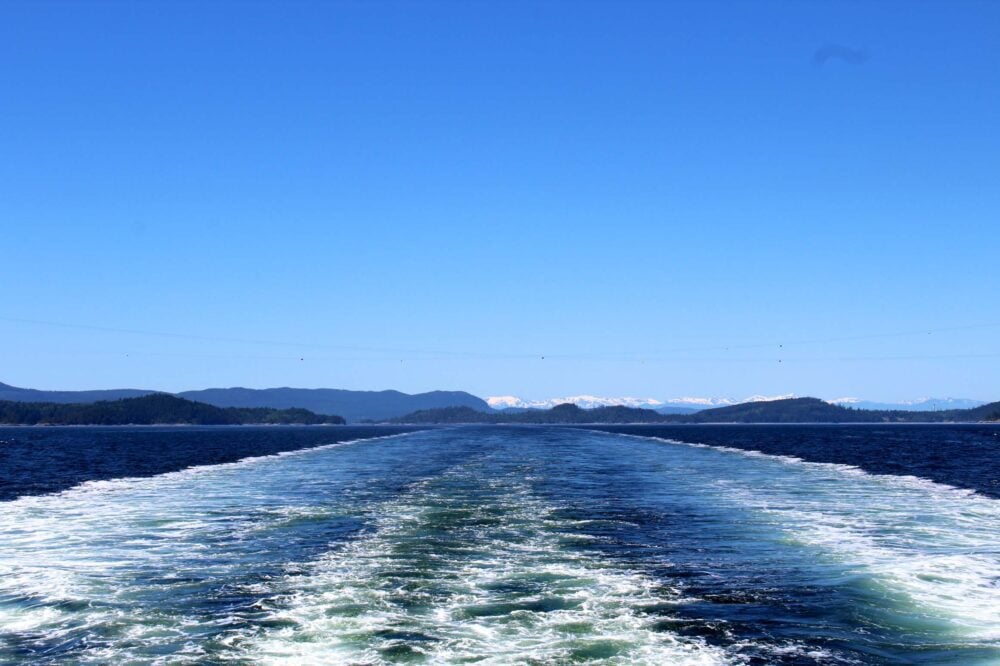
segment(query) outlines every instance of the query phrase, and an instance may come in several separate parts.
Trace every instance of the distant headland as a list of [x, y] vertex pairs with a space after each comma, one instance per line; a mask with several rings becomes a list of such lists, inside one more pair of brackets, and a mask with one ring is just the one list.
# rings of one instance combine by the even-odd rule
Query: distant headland
[[759, 400], [702, 409], [675, 412], [624, 405], [614, 405], [585, 408], [573, 403], [557, 404], [549, 408], [495, 409], [485, 400], [464, 391], [434, 391], [412, 395], [396, 391], [356, 391], [337, 389], [274, 388], [270, 389], [216, 388], [173, 394], [132, 389], [89, 391], [43, 391], [0, 384], [0, 424], [32, 425], [37, 424], [87, 425], [198, 424], [206, 425], [382, 423], [431, 425], [436, 424], [612, 424], [785, 423], [891, 423], [1000, 421], [1000, 401], [967, 408], [915, 411], [903, 409], [864, 409], [807, 397]]
[[222, 408], [181, 398], [167, 394], [151, 394], [139, 397], [99, 401], [91, 403], [39, 403], [8, 401], [0, 401], [0, 424], [11, 425], [263, 425], [293, 425], [345, 424], [343, 417], [332, 415], [318, 415], [305, 409], [237, 408]]
[[875, 410], [857, 409], [831, 404], [818, 398], [804, 397], [740, 404], [703, 410], [687, 414], [665, 414], [654, 410], [622, 406], [613, 406], [583, 409], [573, 404], [564, 404], [541, 410], [506, 411], [486, 413], [463, 407], [454, 407], [420, 411], [394, 419], [390, 422], [401, 424], [519, 423], [528, 424], [605, 424], [652, 423], [675, 424], [724, 423], [885, 423], [958, 422], [1000, 421], [1000, 401], [973, 408], [935, 411]]

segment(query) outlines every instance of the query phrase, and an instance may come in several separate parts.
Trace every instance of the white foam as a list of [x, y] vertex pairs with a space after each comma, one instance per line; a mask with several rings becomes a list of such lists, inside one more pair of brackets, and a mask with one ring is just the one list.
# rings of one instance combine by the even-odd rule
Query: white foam
[[[728, 663], [724, 651], [653, 628], [654, 618], [640, 613], [643, 605], [679, 603], [678, 594], [637, 573], [619, 569], [599, 559], [560, 546], [565, 534], [554, 528], [573, 526], [554, 519], [550, 508], [519, 487], [497, 488], [497, 506], [463, 505], [462, 500], [438, 495], [426, 485], [384, 509], [377, 532], [315, 562], [306, 576], [291, 576], [275, 584], [278, 601], [269, 619], [287, 624], [235, 642], [241, 650], [233, 656], [264, 664], [388, 663], [390, 650], [402, 646], [418, 652], [429, 663], [558, 663], [572, 659], [606, 663], [700, 665]], [[469, 511], [468, 520], [447, 535], [452, 550], [427, 555], [436, 578], [414, 584], [409, 575], [419, 570], [406, 548], [418, 543], [438, 511]], [[383, 632], [389, 629], [401, 637], [398, 641]]]
[[[0, 503], [0, 627], [16, 632], [39, 632], [55, 636], [73, 622], [85, 627], [111, 623], [134, 624], [132, 631], [148, 630], [153, 637], [162, 627], [130, 598], [147, 584], [132, 579], [134, 572], [159, 571], [176, 577], [222, 574], [222, 568], [239, 566], [234, 562], [224, 566], [213, 560], [212, 543], [252, 535], [255, 530], [273, 527], [277, 519], [296, 519], [325, 508], [296, 505], [281, 494], [310, 475], [322, 480], [326, 471], [305, 465], [305, 460], [322, 460], [325, 452], [348, 445], [412, 434], [402, 434], [346, 441], [221, 464], [194, 467], [155, 476], [89, 481], [59, 493], [25, 497]], [[291, 458], [304, 461], [296, 466], [275, 463]]]
[[[244, 590], [260, 597], [270, 625], [256, 632], [243, 626], [212, 640], [229, 647], [224, 657], [239, 662], [286, 664], [375, 663], [392, 660], [386, 649], [413, 649], [432, 664], [476, 659], [495, 665], [536, 659], [558, 664], [589, 649], [603, 663], [714, 664], [740, 660], [740, 645], [723, 650], [654, 627], [663, 616], [643, 613], [643, 605], [667, 606], [689, 602], [682, 590], [666, 588], [648, 577], [578, 549], [592, 520], [568, 521], [529, 491], [530, 476], [465, 475], [485, 489], [486, 499], [436, 487], [464, 475], [460, 462], [451, 473], [417, 485], [399, 499], [375, 507], [375, 530], [314, 562], [294, 563], [283, 576]], [[247, 562], [219, 557], [219, 543], [252, 542], [290, 520], [356, 515], [357, 507], [297, 498], [288, 490], [326, 481], [335, 470], [322, 452], [353, 441], [144, 478], [91, 482], [61, 493], [0, 503], [0, 625], [8, 631], [70, 640], [72, 631], [101, 635], [111, 625], [124, 633], [79, 654], [79, 662], [140, 661], [130, 648], [170, 644], [170, 663], [199, 663], [207, 654], [196, 636], [206, 623], [225, 628], [234, 618], [193, 616], [148, 605], [157, 584], [135, 577], [140, 572], [237, 579]], [[938, 627], [978, 642], [998, 641], [1000, 502], [918, 478], [870, 475], [857, 468], [732, 449], [670, 442], [679, 452], [678, 485], [695, 492], [697, 502], [715, 503], [782, 535], [781, 548], [804, 549], [872, 580], [885, 602], [917, 609]], [[415, 551], [440, 510], [469, 512], [438, 552]], [[814, 659], [828, 658], [811, 646], [787, 643], [764, 647]], [[419, 555], [437, 579], [412, 578], [412, 558]], [[539, 583], [532, 590], [509, 591], [527, 580]], [[177, 643], [189, 630], [192, 637], [179, 653]]]
[[1000, 501], [970, 491], [916, 477], [871, 474], [851, 465], [806, 461], [790, 456], [776, 456], [757, 451], [656, 438], [640, 437], [752, 460], [758, 467], [710, 465], [704, 482], [719, 490], [721, 498], [756, 512], [762, 519], [797, 543], [820, 550], [835, 560], [871, 577], [890, 600], [921, 608], [927, 619], [968, 640], [992, 643], [1000, 640]]

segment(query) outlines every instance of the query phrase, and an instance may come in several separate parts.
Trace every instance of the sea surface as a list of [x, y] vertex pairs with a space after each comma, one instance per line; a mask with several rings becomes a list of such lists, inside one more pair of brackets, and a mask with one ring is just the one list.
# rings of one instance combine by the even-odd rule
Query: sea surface
[[954, 664], [1000, 664], [1000, 426], [933, 426], [725, 426], [583, 428], [479, 426], [414, 430], [375, 427], [261, 428], [0, 428], [0, 664]]

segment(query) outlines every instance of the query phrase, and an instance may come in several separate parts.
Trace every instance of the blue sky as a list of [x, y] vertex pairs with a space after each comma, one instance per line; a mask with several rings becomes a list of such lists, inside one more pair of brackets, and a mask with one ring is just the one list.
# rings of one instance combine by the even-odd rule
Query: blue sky
[[[470, 390], [481, 395], [628, 394], [658, 397], [774, 393], [900, 399], [925, 395], [1000, 398], [1000, 274], [995, 253], [1000, 203], [1000, 4], [990, 2], [372, 3], [11, 2], [0, 6], [0, 382], [47, 388], [144, 387], [170, 390], [229, 385]], [[857, 50], [865, 62], [813, 58], [827, 44]]]

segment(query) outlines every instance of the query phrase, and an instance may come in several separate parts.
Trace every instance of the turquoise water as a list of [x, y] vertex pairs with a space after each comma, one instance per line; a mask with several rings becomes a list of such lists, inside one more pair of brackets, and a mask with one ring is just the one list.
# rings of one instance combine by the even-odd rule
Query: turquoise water
[[556, 428], [470, 427], [426, 431], [346, 443], [147, 477], [88, 482], [63, 492], [0, 502], [0, 661], [5, 663], [524, 664], [600, 663], [657, 664], [1000, 664], [1000, 504], [998, 500], [914, 477], [872, 475], [853, 467], [642, 437]]

